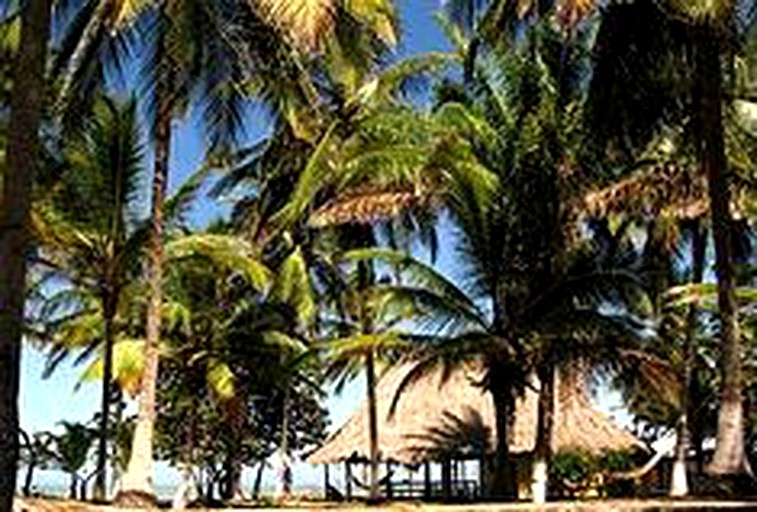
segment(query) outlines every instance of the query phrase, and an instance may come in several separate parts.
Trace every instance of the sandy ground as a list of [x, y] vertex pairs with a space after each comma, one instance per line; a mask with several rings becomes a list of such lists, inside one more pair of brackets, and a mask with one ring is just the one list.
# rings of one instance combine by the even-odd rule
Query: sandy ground
[[[486, 512], [511, 511], [515, 512], [540, 510], [586, 512], [611, 511], [623, 512], [681, 510], [744, 510], [757, 511], [757, 497], [755, 500], [739, 501], [691, 500], [682, 501], [660, 500], [614, 500], [574, 502], [554, 502], [540, 508], [530, 504], [487, 504], [465, 505], [439, 505], [408, 503], [394, 503], [372, 508], [378, 512]], [[99, 505], [94, 505], [62, 500], [18, 499], [14, 506], [14, 512], [126, 512], [128, 509], [120, 509]], [[296, 512], [311, 512], [322, 510], [352, 512], [367, 512], [369, 506], [320, 503], [315, 502], [281, 509], [245, 508], [226, 509], [236, 512], [247, 510], [258, 512], [281, 510]]]

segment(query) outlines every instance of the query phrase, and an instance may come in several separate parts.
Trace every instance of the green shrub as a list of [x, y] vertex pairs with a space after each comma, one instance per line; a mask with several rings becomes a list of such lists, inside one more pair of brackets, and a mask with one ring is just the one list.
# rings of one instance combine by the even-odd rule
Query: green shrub
[[569, 482], [573, 484], [579, 484], [587, 481], [595, 474], [598, 469], [598, 460], [592, 454], [578, 450], [567, 450], [556, 453], [553, 457], [550, 470], [550, 478], [560, 482]]

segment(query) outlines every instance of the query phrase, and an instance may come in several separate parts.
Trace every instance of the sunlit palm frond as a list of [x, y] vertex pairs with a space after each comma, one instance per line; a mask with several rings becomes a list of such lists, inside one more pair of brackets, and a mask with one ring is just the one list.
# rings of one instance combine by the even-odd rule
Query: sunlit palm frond
[[280, 266], [271, 290], [271, 296], [274, 300], [292, 307], [301, 325], [309, 325], [310, 320], [314, 317], [316, 310], [316, 304], [306, 263], [302, 255], [302, 251], [298, 248], [289, 255]]
[[337, 7], [332, 0], [257, 0], [257, 4], [269, 22], [287, 31], [296, 42], [303, 47], [309, 49], [315, 48], [332, 28], [337, 14]]
[[239, 272], [254, 286], [261, 290], [267, 289], [271, 282], [272, 275], [270, 270], [256, 258], [256, 252], [252, 246], [240, 237], [231, 235], [213, 234], [203, 234], [189, 235], [168, 243], [165, 250], [170, 258], [181, 259], [193, 256], [201, 256], [209, 259], [213, 264], [226, 271]]
[[[121, 339], [115, 343], [113, 349], [113, 380], [121, 390], [135, 397], [139, 391], [141, 378], [144, 365], [144, 357], [143, 352], [144, 340]], [[103, 359], [101, 355], [92, 361], [80, 375], [76, 388], [84, 384], [101, 381], [103, 377]]]

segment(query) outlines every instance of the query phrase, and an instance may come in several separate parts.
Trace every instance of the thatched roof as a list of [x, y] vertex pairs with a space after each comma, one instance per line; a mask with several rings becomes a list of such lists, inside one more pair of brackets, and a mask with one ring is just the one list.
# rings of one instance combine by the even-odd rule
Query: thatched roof
[[[378, 415], [379, 451], [381, 460], [409, 464], [441, 459], [445, 455], [464, 457], [478, 456], [485, 451], [490, 454], [496, 444], [495, 415], [491, 396], [475, 383], [480, 380], [481, 372], [471, 367], [454, 371], [445, 381], [442, 368], [410, 385], [399, 398], [395, 414], [390, 417], [388, 413], [398, 388], [411, 368], [411, 363], [391, 368], [380, 380], [376, 390]], [[562, 378], [557, 384], [555, 424], [552, 441], [554, 450], [571, 447], [596, 453], [640, 447], [641, 443], [634, 436], [615, 425], [609, 417], [593, 409], [581, 379]], [[367, 404], [364, 400], [357, 411], [317, 450], [308, 457], [308, 463], [332, 463], [349, 460], [366, 461], [369, 457], [369, 444]], [[510, 449], [515, 453], [531, 452], [534, 446], [537, 421], [537, 406], [538, 394], [532, 389], [517, 404], [514, 425], [511, 430]]]

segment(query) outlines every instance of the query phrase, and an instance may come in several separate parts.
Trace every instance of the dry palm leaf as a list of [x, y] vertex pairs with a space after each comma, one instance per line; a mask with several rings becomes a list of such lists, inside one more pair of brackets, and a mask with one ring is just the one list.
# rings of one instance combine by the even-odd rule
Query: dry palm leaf
[[314, 212], [310, 219], [310, 226], [321, 227], [351, 223], [368, 224], [379, 220], [393, 218], [414, 207], [430, 206], [433, 199], [432, 194], [426, 192], [421, 188], [414, 190], [388, 190], [372, 189], [366, 187], [349, 193], [333, 200]]
[[[592, 191], [572, 202], [571, 208], [578, 217], [581, 213], [599, 217], [622, 213], [635, 216], [664, 216], [684, 219], [701, 217], [709, 212], [709, 202], [707, 180], [697, 167], [686, 167], [670, 163], [660, 165], [648, 168], [607, 187]], [[748, 191], [745, 187], [735, 187], [731, 204], [731, 213], [734, 219], [743, 218], [746, 214], [746, 206]]]
[[324, 35], [330, 31], [333, 25], [335, 13], [335, 6], [333, 0], [251, 0], [256, 1], [263, 15], [274, 25], [286, 31], [300, 46], [310, 49], [314, 49], [322, 39]]

